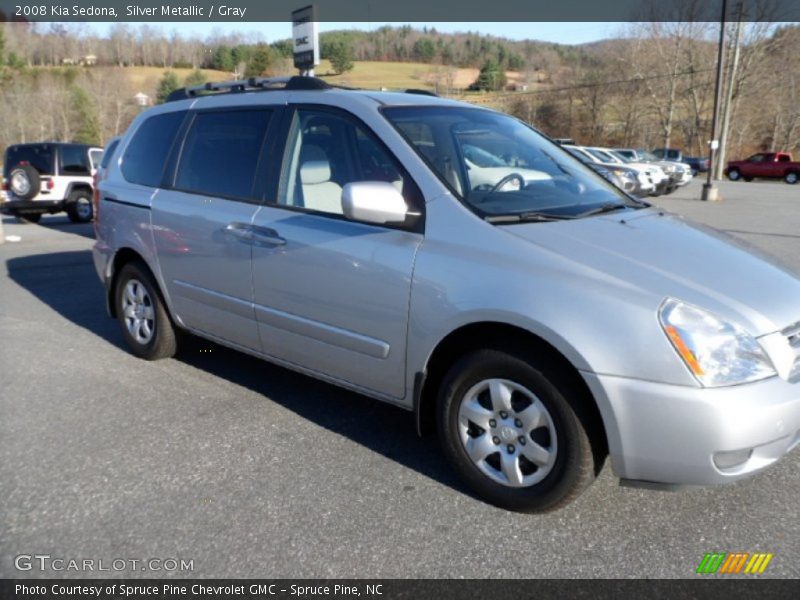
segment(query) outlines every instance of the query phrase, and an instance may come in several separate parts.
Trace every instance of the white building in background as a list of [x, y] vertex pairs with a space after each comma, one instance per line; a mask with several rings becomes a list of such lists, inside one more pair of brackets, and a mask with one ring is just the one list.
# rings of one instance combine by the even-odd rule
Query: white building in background
[[153, 103], [152, 98], [148, 95], [142, 92], [139, 92], [133, 97], [135, 102], [138, 106], [143, 107], [151, 106]]

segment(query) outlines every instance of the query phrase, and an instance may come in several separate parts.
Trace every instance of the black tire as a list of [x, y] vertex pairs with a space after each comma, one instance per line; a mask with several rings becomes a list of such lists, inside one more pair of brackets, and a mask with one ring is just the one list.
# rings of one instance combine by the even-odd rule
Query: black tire
[[727, 175], [729, 180], [734, 181], [739, 181], [741, 178], [741, 173], [738, 168], [731, 168], [730, 170], [729, 168]]
[[90, 192], [85, 190], [77, 190], [71, 192], [67, 200], [66, 209], [67, 214], [70, 220], [75, 223], [87, 223], [91, 221], [93, 217], [93, 209], [92, 196]]
[[19, 165], [9, 171], [8, 181], [9, 189], [15, 197], [25, 200], [30, 200], [40, 193], [41, 185], [41, 179], [38, 171], [32, 165]]
[[[175, 328], [167, 311], [159, 288], [149, 270], [144, 264], [138, 261], [133, 261], [123, 266], [116, 280], [114, 295], [115, 309], [122, 334], [130, 351], [135, 355], [146, 360], [157, 360], [174, 356], [177, 351], [177, 337]], [[133, 283], [135, 288], [135, 282], [144, 287], [148, 301], [141, 304], [152, 308], [152, 325], [148, 328], [151, 333], [149, 338], [145, 340], [136, 339], [129, 329], [123, 298], [129, 283]]]
[[[444, 378], [437, 401], [437, 428], [441, 444], [447, 459], [470, 489], [483, 499], [501, 508], [524, 512], [543, 512], [557, 509], [576, 499], [594, 479], [605, 457], [605, 450], [598, 451], [597, 426], [587, 408], [585, 394], [561, 369], [533, 356], [516, 355], [503, 350], [488, 349], [474, 352], [457, 361]], [[469, 456], [461, 437], [472, 435], [459, 421], [459, 410], [467, 392], [490, 378], [510, 381], [530, 391], [544, 407], [555, 430], [555, 459], [542, 479], [526, 487], [511, 487], [495, 480], [484, 472]], [[503, 453], [513, 454], [511, 446], [515, 444], [520, 455], [525, 453], [522, 437], [530, 442], [537, 430], [515, 439], [496, 415], [488, 426], [497, 428], [490, 431], [478, 427], [478, 436], [488, 435], [493, 445], [503, 436], [498, 451], [480, 462], [488, 472], [491, 458], [496, 464], [503, 460]], [[521, 472], [523, 457], [519, 456], [517, 466]], [[513, 442], [506, 446], [506, 433]], [[594, 436], [596, 445], [593, 449], [590, 434]], [[551, 452], [553, 448], [552, 439], [548, 437]]]
[[800, 174], [795, 171], [791, 171], [785, 174], [784, 181], [788, 184], [793, 185], [798, 183], [798, 179], [800, 179]]
[[39, 223], [42, 217], [42, 213], [17, 213], [14, 215], [22, 224], [35, 224]]

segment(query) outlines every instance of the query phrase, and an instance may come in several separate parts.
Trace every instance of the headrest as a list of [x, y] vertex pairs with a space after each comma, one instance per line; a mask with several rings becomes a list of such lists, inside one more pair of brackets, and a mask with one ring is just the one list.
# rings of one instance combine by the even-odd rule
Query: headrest
[[321, 184], [330, 181], [331, 175], [330, 163], [325, 153], [319, 146], [313, 145], [304, 145], [301, 150], [300, 163], [300, 178], [303, 185]]

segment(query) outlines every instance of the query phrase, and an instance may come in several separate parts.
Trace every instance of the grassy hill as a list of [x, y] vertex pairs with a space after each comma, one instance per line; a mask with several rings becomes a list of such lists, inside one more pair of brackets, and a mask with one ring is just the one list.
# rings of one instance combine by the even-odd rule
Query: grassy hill
[[[124, 71], [132, 85], [132, 86], [145, 93], [150, 94], [154, 92], [160, 80], [166, 71], [170, 71], [174, 72], [182, 84], [188, 75], [194, 71], [191, 69], [185, 69], [177, 68], [167, 69], [156, 67], [147, 67], [138, 66], [134, 67], [125, 67]], [[209, 81], [218, 81], [230, 79], [231, 75], [222, 71], [218, 71], [209, 69], [200, 69]], [[106, 68], [106, 67], [98, 67], [94, 69], [99, 71]], [[115, 69], [115, 67], [107, 67], [109, 69]]]

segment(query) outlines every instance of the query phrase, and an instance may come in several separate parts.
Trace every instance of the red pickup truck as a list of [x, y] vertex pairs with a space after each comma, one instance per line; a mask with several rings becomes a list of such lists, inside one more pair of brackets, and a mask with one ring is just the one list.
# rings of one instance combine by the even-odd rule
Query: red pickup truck
[[726, 174], [731, 181], [737, 181], [741, 180], [750, 181], [754, 178], [782, 178], [787, 184], [796, 184], [800, 178], [800, 162], [794, 162], [790, 153], [777, 152], [779, 153], [759, 153], [751, 156], [745, 160], [728, 162], [726, 169]]

